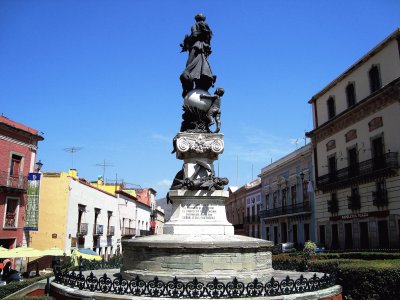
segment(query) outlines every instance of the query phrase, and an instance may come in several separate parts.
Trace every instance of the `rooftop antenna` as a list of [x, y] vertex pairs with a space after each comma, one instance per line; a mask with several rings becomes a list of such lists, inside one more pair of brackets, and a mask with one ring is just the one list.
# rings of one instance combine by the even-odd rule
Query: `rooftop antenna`
[[299, 139], [297, 138], [294, 142], [295, 146], [296, 144], [296, 149], [298, 149], [298, 147]]
[[73, 160], [74, 153], [75, 153], [83, 149], [82, 147], [78, 147], [72, 146], [73, 147], [64, 148], [63, 150], [71, 154], [72, 165], [71, 169], [74, 169], [74, 158]]
[[94, 165], [96, 166], [104, 168], [103, 169], [103, 181], [107, 180], [105, 178], [105, 173], [106, 167], [110, 167], [114, 166], [108, 163], [107, 164], [105, 160], [104, 159], [102, 163], [98, 163]]

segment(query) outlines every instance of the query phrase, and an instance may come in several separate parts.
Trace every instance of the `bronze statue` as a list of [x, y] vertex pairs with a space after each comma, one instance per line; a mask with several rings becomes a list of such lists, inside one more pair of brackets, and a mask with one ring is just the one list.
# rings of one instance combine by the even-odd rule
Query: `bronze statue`
[[186, 35], [182, 44], [180, 44], [182, 50], [181, 52], [189, 51], [189, 54], [185, 69], [180, 77], [183, 89], [182, 96], [185, 97], [188, 92], [194, 89], [201, 89], [206, 91], [216, 82], [216, 77], [212, 73], [211, 68], [208, 62], [208, 57], [211, 53], [211, 45], [210, 45], [212, 34], [211, 29], [205, 21], [206, 17], [202, 14], [195, 15], [196, 24], [192, 26], [190, 35]]
[[212, 103], [209, 109], [208, 108], [207, 116], [209, 123], [208, 122], [208, 127], [212, 126], [214, 123], [214, 119], [216, 124], [216, 131], [215, 129], [214, 133], [218, 133], [220, 130], [220, 121], [221, 109], [220, 111], [221, 103], [221, 98], [224, 94], [224, 89], [222, 88], [217, 88], [213, 95], [205, 95], [207, 94], [200, 95], [200, 98], [208, 99], [212, 100]]

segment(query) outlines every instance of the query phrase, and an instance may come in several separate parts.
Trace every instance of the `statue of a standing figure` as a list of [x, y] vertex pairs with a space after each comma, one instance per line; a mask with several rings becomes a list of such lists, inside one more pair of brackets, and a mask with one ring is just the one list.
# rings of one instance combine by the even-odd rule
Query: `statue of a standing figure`
[[207, 91], [216, 82], [216, 77], [212, 73], [211, 68], [208, 62], [208, 57], [211, 53], [211, 45], [210, 45], [212, 34], [211, 29], [205, 21], [206, 17], [202, 14], [197, 14], [195, 17], [196, 22], [194, 26], [192, 26], [190, 35], [186, 35], [184, 41], [180, 45], [182, 48], [182, 52], [188, 51], [189, 54], [185, 69], [180, 77], [183, 89], [182, 96], [185, 97], [188, 92], [194, 89], [201, 89]]

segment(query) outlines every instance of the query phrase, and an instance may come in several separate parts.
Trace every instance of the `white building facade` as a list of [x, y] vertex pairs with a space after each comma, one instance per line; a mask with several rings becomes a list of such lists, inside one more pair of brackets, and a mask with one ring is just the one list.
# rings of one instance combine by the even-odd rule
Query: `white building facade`
[[399, 239], [400, 233], [400, 178], [398, 174], [398, 154], [400, 150], [400, 140], [398, 131], [400, 127], [400, 31], [399, 28], [311, 99], [308, 103], [312, 104], [314, 129], [306, 135], [312, 139], [315, 172], [316, 190], [315, 200], [316, 204], [317, 240], [331, 249], [349, 249], [396, 248], [400, 247]]
[[116, 197], [108, 193], [94, 187], [80, 179], [70, 177], [68, 199], [67, 238], [66, 244], [69, 249], [65, 251], [70, 254], [71, 248], [88, 248], [93, 250], [101, 256], [107, 259], [115, 254], [120, 247], [121, 233], [119, 222], [119, 216], [118, 201]]
[[257, 238], [261, 238], [260, 216], [259, 215], [261, 208], [262, 203], [261, 198], [261, 181], [259, 178], [245, 185], [246, 187], [246, 212], [245, 231], [248, 236]]
[[296, 248], [301, 249], [307, 240], [315, 241], [315, 219], [313, 183], [312, 158], [311, 144], [307, 144], [306, 146], [302, 147], [271, 164], [263, 168], [259, 176], [261, 179], [261, 194], [263, 201], [262, 210], [260, 214], [261, 219], [262, 239], [271, 240], [276, 244], [280, 243], [293, 242]]

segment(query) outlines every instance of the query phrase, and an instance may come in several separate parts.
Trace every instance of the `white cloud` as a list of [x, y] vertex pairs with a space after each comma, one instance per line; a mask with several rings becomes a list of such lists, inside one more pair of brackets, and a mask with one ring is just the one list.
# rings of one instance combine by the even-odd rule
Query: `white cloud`
[[151, 135], [151, 137], [152, 139], [161, 141], [166, 142], [172, 142], [172, 141], [171, 137], [162, 135], [160, 134], [155, 133]]

